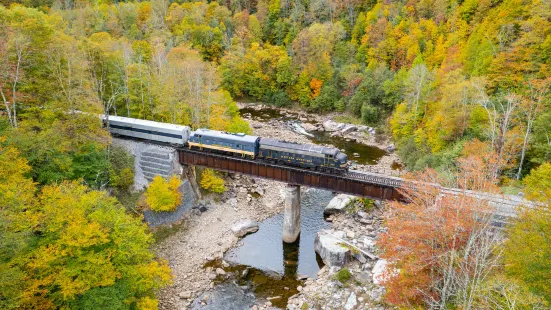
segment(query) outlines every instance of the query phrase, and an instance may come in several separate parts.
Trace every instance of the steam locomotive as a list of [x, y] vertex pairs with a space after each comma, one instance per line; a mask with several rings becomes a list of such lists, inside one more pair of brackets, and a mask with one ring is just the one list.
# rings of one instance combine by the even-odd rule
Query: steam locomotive
[[116, 116], [106, 116], [102, 115], [103, 125], [108, 126], [111, 133], [123, 136], [127, 136], [183, 146], [198, 151], [222, 154], [307, 169], [327, 172], [340, 173], [347, 171], [349, 166], [346, 154], [342, 153], [337, 149], [311, 144], [302, 144], [282, 141], [239, 133], [230, 133], [206, 129], [201, 129], [191, 132], [189, 127], [184, 126]]

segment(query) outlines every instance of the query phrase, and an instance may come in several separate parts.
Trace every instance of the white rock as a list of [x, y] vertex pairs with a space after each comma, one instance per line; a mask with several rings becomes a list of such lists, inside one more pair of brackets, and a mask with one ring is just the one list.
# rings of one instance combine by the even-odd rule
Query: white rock
[[314, 246], [315, 251], [319, 254], [324, 263], [325, 264], [331, 267], [334, 266], [342, 266], [351, 260], [351, 250], [341, 245], [341, 241], [333, 236], [324, 232], [318, 232], [315, 239]]
[[343, 129], [346, 125], [346, 124], [334, 122], [333, 120], [328, 120], [323, 123], [324, 130], [327, 131], [331, 132], [335, 131], [339, 131]]
[[233, 207], [237, 206], [237, 198], [232, 198], [228, 199], [228, 204]]
[[318, 126], [317, 128], [315, 125], [308, 123], [302, 123], [301, 126], [307, 131], [314, 131], [318, 130]]
[[179, 296], [182, 299], [188, 299], [192, 297], [192, 293], [189, 291], [184, 291], [180, 293]]
[[372, 239], [365, 237], [363, 240], [363, 244], [367, 247], [372, 247], [376, 244], [375, 243]]
[[354, 308], [357, 304], [356, 296], [354, 292], [352, 292], [348, 298], [346, 302], [345, 307], [346, 310], [350, 310], [354, 309]]
[[344, 209], [350, 202], [354, 197], [354, 196], [344, 194], [340, 194], [336, 196], [329, 202], [329, 203], [324, 210], [324, 214], [328, 215], [333, 214], [344, 211]]
[[349, 124], [350, 125], [345, 125], [344, 128], [343, 128], [340, 130], [342, 134], [344, 134], [355, 131], [359, 128], [357, 126]]
[[344, 239], [346, 235], [347, 234], [343, 231], [336, 231], [331, 234], [332, 235], [337, 238]]
[[383, 259], [379, 259], [374, 266], [372, 271], [374, 284], [381, 285], [388, 277], [392, 275], [396, 275], [399, 271], [400, 270], [393, 270], [389, 272], [387, 272], [387, 267], [388, 263], [387, 260]]
[[258, 223], [248, 219], [244, 219], [246, 220], [241, 220], [235, 223], [231, 228], [231, 229], [235, 236], [240, 237], [242, 237], [249, 233], [253, 233], [257, 231], [258, 231]]

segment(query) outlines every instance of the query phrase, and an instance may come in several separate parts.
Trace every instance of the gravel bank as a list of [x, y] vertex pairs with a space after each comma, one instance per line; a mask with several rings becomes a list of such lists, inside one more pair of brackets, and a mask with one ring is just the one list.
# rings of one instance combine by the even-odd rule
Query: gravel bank
[[174, 284], [161, 291], [158, 295], [160, 309], [185, 309], [190, 306], [193, 299], [214, 286], [213, 280], [216, 276], [202, 268], [205, 263], [217, 258], [222, 258], [224, 253], [232, 247], [238, 244], [239, 240], [231, 230], [232, 225], [242, 219], [261, 221], [281, 211], [283, 206], [283, 200], [281, 195], [284, 183], [249, 178], [244, 176], [235, 175], [226, 179], [228, 191], [221, 196], [219, 201], [215, 202], [212, 196], [207, 197], [199, 203], [208, 209], [204, 212], [195, 209], [184, 221], [183, 228], [159, 243], [155, 248], [158, 255], [168, 261], [174, 276]]

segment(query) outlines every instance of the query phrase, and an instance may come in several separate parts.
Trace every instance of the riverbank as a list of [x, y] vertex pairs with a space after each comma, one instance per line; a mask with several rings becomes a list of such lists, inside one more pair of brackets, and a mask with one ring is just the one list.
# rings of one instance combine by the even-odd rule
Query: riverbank
[[210, 195], [202, 200], [197, 205], [205, 208], [197, 208], [180, 224], [181, 228], [157, 244], [154, 249], [160, 257], [167, 260], [174, 276], [174, 283], [160, 291], [158, 295], [160, 309], [186, 309], [191, 306], [195, 298], [214, 287], [214, 281], [217, 275], [215, 270], [207, 270], [203, 268], [205, 264], [216, 259], [221, 259], [226, 251], [237, 245], [240, 239], [231, 230], [232, 225], [241, 220], [246, 219], [261, 221], [281, 211], [283, 206], [282, 191], [284, 184], [277, 182], [250, 178], [239, 175], [235, 175], [226, 179], [227, 191], [219, 197]]
[[[385, 289], [375, 283], [380, 272], [379, 267], [376, 244], [379, 234], [385, 230], [382, 219], [384, 212], [384, 205], [377, 203], [376, 207], [367, 212], [361, 209], [352, 210], [348, 209], [341, 213], [332, 215], [327, 219], [331, 222], [330, 229], [320, 233], [325, 234], [338, 238], [345, 244], [353, 245], [356, 251], [351, 250], [351, 254], [354, 258], [340, 267], [327, 265], [320, 270], [316, 279], [308, 279], [298, 294], [290, 298], [286, 308], [291, 310], [308, 309], [343, 309], [350, 310], [354, 309], [377, 310], [389, 309], [382, 301]], [[361, 254], [358, 250], [371, 254], [373, 259]]]

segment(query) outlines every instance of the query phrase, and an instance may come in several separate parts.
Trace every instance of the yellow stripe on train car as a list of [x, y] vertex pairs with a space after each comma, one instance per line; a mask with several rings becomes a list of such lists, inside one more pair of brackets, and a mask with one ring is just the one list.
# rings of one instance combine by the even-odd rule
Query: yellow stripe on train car
[[213, 149], [218, 150], [235, 153], [252, 156], [254, 160], [255, 156], [254, 152], [251, 152], [240, 150], [230, 148], [214, 146], [209, 144], [204, 144], [191, 142], [187, 142], [190, 147], [192, 146], [196, 146], [202, 148]]

